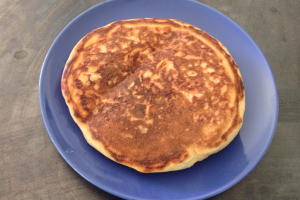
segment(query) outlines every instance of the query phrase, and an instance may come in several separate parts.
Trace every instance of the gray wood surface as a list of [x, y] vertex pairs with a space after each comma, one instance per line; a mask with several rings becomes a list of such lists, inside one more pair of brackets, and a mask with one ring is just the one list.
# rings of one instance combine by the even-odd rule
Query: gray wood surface
[[[63, 0], [49, 0], [45, 1], [35, 0], [0, 0], [0, 7], [0, 147], [0, 199], [8, 200], [29, 199], [112, 199], [118, 199], [92, 185], [75, 172], [62, 158], [52, 143], [44, 126], [39, 107], [38, 92], [39, 76], [43, 61], [50, 46], [61, 30], [76, 16], [92, 6], [102, 2], [101, 0]], [[277, 83], [280, 101], [280, 111], [277, 129], [270, 147], [265, 156], [257, 166], [246, 178], [230, 189], [212, 199], [300, 199], [300, 79], [300, 0], [274, 0], [270, 1], [260, 0], [202, 0], [202, 2], [220, 11], [238, 23], [254, 39], [265, 55], [271, 66]]]

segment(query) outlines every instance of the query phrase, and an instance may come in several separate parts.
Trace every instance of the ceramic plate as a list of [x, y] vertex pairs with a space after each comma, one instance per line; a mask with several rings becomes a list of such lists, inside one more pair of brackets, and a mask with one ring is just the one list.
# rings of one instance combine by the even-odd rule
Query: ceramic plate
[[[267, 150], [274, 134], [278, 115], [278, 96], [275, 81], [270, 66], [259, 48], [246, 32], [230, 19], [216, 10], [195, 1], [181, 0], [116, 0], [102, 3], [93, 7], [81, 14], [65, 27], [53, 43], [45, 59], [40, 76], [39, 97], [42, 116], [47, 130], [52, 141], [62, 156], [74, 170], [87, 180], [96, 186], [116, 196], [127, 199], [204, 199], [223, 192], [243, 179], [259, 162]], [[61, 93], [60, 84], [61, 77], [64, 66], [72, 49], [81, 38], [92, 30], [118, 20], [138, 18], [153, 18], [151, 17], [177, 19], [195, 26], [209, 33], [226, 46], [239, 67], [244, 80], [246, 95], [246, 109], [244, 117], [244, 123], [238, 135], [228, 147], [205, 160], [197, 163], [191, 168], [175, 172], [152, 174], [143, 174], [108, 159], [87, 144], [80, 130], [71, 117], [67, 106]]]

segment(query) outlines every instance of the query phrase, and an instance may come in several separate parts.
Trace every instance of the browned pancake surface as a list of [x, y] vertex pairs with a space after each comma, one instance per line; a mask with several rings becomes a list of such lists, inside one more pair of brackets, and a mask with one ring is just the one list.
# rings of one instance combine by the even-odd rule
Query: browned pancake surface
[[190, 25], [176, 20], [162, 19], [136, 19], [125, 21], [118, 21], [93, 31], [87, 35], [75, 46], [65, 67], [62, 79], [62, 91], [73, 118], [82, 130], [87, 141], [98, 150], [111, 159], [143, 172], [165, 171], [176, 170], [188, 167], [196, 162], [223, 148], [234, 138], [242, 124], [245, 103], [244, 98], [244, 89], [239, 69], [223, 45], [206, 33]]

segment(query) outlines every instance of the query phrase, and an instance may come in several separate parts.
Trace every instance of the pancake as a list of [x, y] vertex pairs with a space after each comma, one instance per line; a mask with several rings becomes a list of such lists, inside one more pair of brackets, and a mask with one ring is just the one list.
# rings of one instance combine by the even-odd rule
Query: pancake
[[177, 20], [169, 19], [148, 18], [117, 21], [103, 27], [96, 29], [89, 33], [77, 43], [70, 55], [63, 72], [61, 83], [62, 93], [68, 106], [71, 116], [78, 125], [88, 143], [111, 160], [145, 173], [173, 171], [187, 168], [226, 147], [234, 138], [242, 126], [245, 107], [245, 93], [241, 75], [238, 67], [225, 47], [217, 40], [205, 32], [189, 24]]

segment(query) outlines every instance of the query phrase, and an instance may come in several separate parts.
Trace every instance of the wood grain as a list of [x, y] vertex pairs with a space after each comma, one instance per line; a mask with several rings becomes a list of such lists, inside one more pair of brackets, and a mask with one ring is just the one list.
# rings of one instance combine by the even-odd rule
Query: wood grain
[[[119, 199], [88, 183], [72, 169], [61, 157], [48, 136], [41, 117], [38, 99], [38, 90], [39, 76], [42, 64], [49, 47], [62, 29], [79, 14], [102, 1], [90, 0], [85, 1], [67, 0], [63, 1], [55, 0], [42, 1], [34, 0], [0, 0], [0, 57], [1, 61], [0, 72], [0, 177], [0, 198], [5, 200], [20, 199]], [[260, 163], [246, 178], [230, 189], [212, 199], [300, 199], [300, 130], [300, 33], [300, 1], [287, 0], [283, 1], [246, 0], [242, 1], [232, 0], [202, 0], [202, 2], [218, 10], [228, 16], [236, 22], [254, 39], [261, 49], [269, 62], [275, 77], [278, 89], [280, 102], [280, 112], [276, 133], [268, 151]]]

